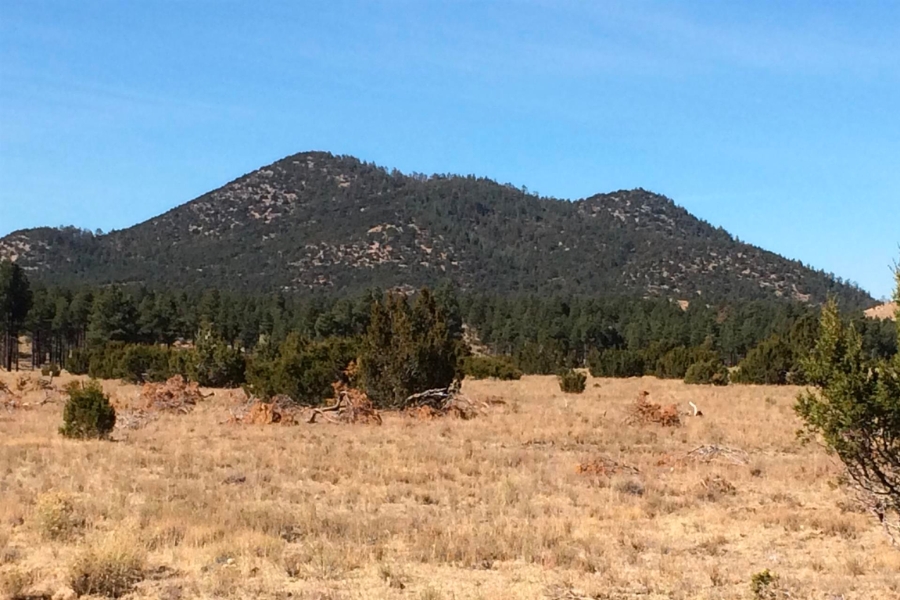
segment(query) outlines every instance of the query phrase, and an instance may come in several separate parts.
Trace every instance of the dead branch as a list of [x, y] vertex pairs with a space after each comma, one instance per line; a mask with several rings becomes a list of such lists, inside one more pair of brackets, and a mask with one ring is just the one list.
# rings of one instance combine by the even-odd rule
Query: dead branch
[[747, 452], [739, 449], [716, 445], [702, 445], [687, 453], [686, 457], [702, 462], [709, 462], [720, 459], [733, 464], [741, 465], [745, 465], [749, 463], [749, 456]]
[[469, 419], [477, 416], [482, 409], [489, 408], [487, 403], [476, 403], [467, 396], [461, 393], [459, 382], [455, 382], [451, 386], [444, 388], [437, 388], [410, 395], [404, 403], [407, 414], [422, 419], [427, 419], [449, 415], [455, 416], [462, 419]]

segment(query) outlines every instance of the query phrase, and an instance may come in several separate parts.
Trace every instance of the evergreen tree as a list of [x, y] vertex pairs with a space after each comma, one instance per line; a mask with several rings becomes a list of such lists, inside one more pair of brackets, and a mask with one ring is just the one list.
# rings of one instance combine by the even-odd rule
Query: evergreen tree
[[[841, 459], [862, 500], [893, 536], [900, 533], [900, 353], [891, 359], [873, 360], [866, 356], [861, 337], [853, 325], [843, 322], [834, 301], [830, 301], [822, 311], [820, 333], [814, 349], [804, 364], [804, 370], [812, 388], [799, 396], [795, 409], [805, 423], [808, 438], [817, 436]], [[897, 270], [895, 298], [900, 299], [900, 269]]]
[[0, 262], [0, 333], [2, 333], [3, 349], [2, 363], [7, 370], [12, 370], [13, 364], [18, 368], [18, 337], [20, 329], [26, 320], [32, 305], [33, 298], [29, 282], [22, 268], [18, 264], [5, 260]]
[[95, 296], [90, 316], [87, 334], [87, 341], [91, 344], [101, 344], [111, 341], [131, 342], [136, 341], [138, 327], [137, 310], [131, 297], [127, 296], [119, 286], [112, 286], [100, 292]]

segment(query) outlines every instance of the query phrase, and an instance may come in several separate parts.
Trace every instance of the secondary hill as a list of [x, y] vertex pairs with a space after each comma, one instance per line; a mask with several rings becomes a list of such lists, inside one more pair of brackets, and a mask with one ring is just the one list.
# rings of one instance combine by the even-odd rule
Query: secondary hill
[[871, 308], [865, 311], [866, 317], [875, 319], [886, 320], [895, 320], [898, 310], [898, 306], [896, 302], [889, 302]]
[[351, 157], [311, 152], [293, 155], [248, 174], [153, 219], [124, 230], [98, 235], [72, 228], [22, 230], [0, 239], [0, 255], [18, 260], [34, 278], [49, 283], [126, 283], [160, 287], [215, 287], [232, 290], [301, 292], [319, 289], [341, 294], [369, 287], [406, 288], [451, 281], [462, 290], [508, 295], [524, 293], [653, 296], [703, 300], [785, 298], [819, 303], [832, 293], [849, 306], [865, 307], [875, 303], [865, 291], [796, 262], [734, 239], [730, 234], [695, 217], [668, 198], [642, 189], [624, 190], [573, 201], [546, 198], [483, 178], [443, 175], [403, 175]]

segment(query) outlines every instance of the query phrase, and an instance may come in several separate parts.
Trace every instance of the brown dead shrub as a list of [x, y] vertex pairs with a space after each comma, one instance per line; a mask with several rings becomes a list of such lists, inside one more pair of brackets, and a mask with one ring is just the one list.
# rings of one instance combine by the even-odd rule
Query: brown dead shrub
[[139, 429], [156, 420], [161, 413], [186, 414], [192, 412], [198, 402], [205, 398], [196, 382], [186, 382], [181, 375], [176, 375], [163, 383], [145, 383], [142, 387], [136, 408], [127, 408], [117, 411], [116, 429]]
[[231, 411], [231, 415], [228, 421], [232, 423], [254, 425], [268, 425], [273, 424], [294, 425], [299, 423], [301, 410], [288, 396], [276, 396], [269, 402], [264, 402], [258, 399], [254, 399]]
[[629, 410], [629, 414], [626, 420], [626, 423], [640, 425], [657, 424], [666, 427], [676, 427], [682, 424], [681, 416], [679, 411], [677, 405], [673, 404], [664, 406], [650, 401], [648, 392], [642, 391]]
[[713, 501], [717, 500], [721, 497], [735, 495], [737, 491], [733, 484], [727, 480], [719, 476], [706, 476], [700, 483], [698, 491], [698, 495], [702, 498]]
[[164, 383], [145, 383], [141, 390], [139, 408], [146, 410], [168, 412], [175, 412], [185, 414], [193, 410], [197, 403], [204, 398], [197, 382], [186, 382], [181, 375], [175, 375]]

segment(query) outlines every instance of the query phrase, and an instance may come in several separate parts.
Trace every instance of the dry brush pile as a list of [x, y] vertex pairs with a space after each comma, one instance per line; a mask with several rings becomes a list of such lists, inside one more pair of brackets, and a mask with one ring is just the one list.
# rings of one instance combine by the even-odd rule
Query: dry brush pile
[[[338, 424], [383, 424], [383, 411], [378, 410], [372, 400], [363, 390], [339, 381], [332, 384], [335, 399], [332, 404], [318, 407], [301, 407], [288, 396], [278, 395], [267, 401], [257, 398], [250, 398], [239, 406], [229, 410], [228, 423], [261, 425], [276, 424], [288, 425], [325, 423]], [[490, 406], [490, 402], [476, 402], [461, 392], [460, 385], [457, 383], [446, 388], [437, 388], [410, 395], [402, 408], [394, 412], [420, 420], [429, 420], [448, 416], [466, 420], [477, 416]]]
[[116, 426], [121, 429], [139, 429], [158, 418], [163, 413], [184, 415], [193, 411], [197, 404], [205, 398], [196, 382], [188, 382], [180, 375], [176, 375], [162, 383], [145, 383], [141, 389], [137, 404], [134, 408], [126, 408], [118, 410]]
[[315, 423], [318, 418], [333, 423], [345, 423], [382, 424], [382, 417], [367, 394], [361, 390], [336, 381], [333, 386], [337, 401], [331, 406], [313, 409], [307, 420], [310, 424]]
[[17, 410], [26, 410], [34, 407], [57, 402], [61, 399], [60, 390], [49, 380], [32, 377], [26, 374], [16, 376], [12, 389], [8, 384], [0, 381], [0, 409], [10, 412]]
[[649, 393], [643, 390], [630, 408], [626, 419], [626, 423], [640, 425], [657, 424], [666, 427], [676, 427], [682, 424], [681, 412], [676, 404], [663, 405], [649, 401]]

